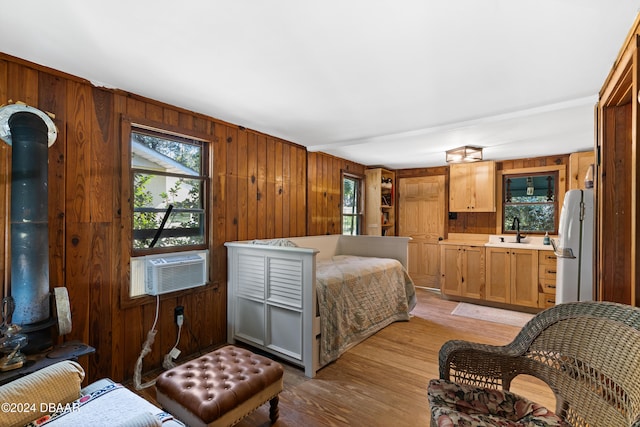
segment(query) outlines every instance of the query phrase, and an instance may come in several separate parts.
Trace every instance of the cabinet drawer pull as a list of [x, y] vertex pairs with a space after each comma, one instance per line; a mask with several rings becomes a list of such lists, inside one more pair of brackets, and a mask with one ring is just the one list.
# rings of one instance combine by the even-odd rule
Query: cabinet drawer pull
[[556, 270], [547, 270], [547, 273], [552, 274], [556, 274]]
[[547, 284], [546, 287], [554, 289], [556, 288], [556, 285], [551, 284]]

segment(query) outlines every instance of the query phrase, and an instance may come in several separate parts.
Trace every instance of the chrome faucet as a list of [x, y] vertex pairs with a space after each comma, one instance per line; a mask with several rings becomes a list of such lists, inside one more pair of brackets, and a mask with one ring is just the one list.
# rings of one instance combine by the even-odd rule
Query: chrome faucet
[[520, 233], [520, 221], [518, 217], [514, 217], [513, 222], [511, 228], [511, 230], [517, 230], [516, 235], [516, 243], [521, 243], [521, 238], [523, 237]]

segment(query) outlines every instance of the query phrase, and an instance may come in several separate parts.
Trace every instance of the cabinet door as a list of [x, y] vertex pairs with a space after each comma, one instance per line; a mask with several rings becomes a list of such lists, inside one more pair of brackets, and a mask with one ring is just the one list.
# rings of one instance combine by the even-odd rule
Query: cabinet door
[[489, 301], [508, 303], [510, 302], [510, 290], [511, 292], [510, 282], [511, 278], [510, 273], [511, 264], [510, 259], [510, 249], [502, 248], [486, 248], [486, 260], [487, 264], [486, 273], [486, 286], [485, 299]]
[[441, 292], [446, 295], [460, 296], [462, 292], [461, 287], [461, 265], [459, 253], [459, 246], [453, 245], [441, 245]]
[[469, 298], [480, 299], [484, 299], [485, 273], [485, 248], [476, 246], [466, 246], [461, 249], [462, 261], [462, 295]]
[[539, 295], [538, 288], [538, 251], [532, 250], [511, 249], [511, 303], [518, 305], [530, 307], [538, 307], [538, 299]]
[[452, 212], [496, 212], [495, 186], [496, 168], [495, 162], [491, 161], [485, 161], [484, 162], [457, 164], [452, 164], [449, 170], [450, 174], [449, 191], [449, 210]]
[[496, 182], [496, 167], [494, 162], [479, 162], [471, 164], [472, 184], [473, 192], [471, 196], [471, 203], [475, 212], [496, 212], [496, 206], [495, 188]]
[[587, 171], [594, 163], [595, 154], [594, 151], [589, 151], [585, 152], [579, 152], [570, 154], [569, 172], [568, 177], [569, 189], [585, 189], [585, 179]]
[[449, 188], [449, 210], [452, 212], [463, 212], [472, 210], [471, 201], [471, 189], [470, 175], [468, 165], [464, 164], [452, 164], [449, 169], [450, 173]]

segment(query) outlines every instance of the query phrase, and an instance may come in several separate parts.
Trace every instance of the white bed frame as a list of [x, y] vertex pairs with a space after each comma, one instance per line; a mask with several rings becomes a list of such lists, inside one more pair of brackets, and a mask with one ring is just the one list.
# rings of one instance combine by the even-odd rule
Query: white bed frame
[[319, 345], [320, 323], [316, 300], [316, 260], [330, 259], [336, 255], [354, 255], [397, 259], [407, 269], [409, 237], [325, 235], [287, 238], [298, 247], [253, 244], [249, 241], [224, 243], [228, 250], [228, 284], [227, 289], [228, 301], [227, 312], [228, 332], [227, 339], [229, 343], [244, 342], [304, 368], [306, 377], [314, 377], [319, 368]]

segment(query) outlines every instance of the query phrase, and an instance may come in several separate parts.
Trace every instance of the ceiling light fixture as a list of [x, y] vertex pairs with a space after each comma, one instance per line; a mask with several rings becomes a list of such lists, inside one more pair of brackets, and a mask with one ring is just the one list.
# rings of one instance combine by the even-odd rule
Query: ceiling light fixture
[[460, 147], [446, 151], [446, 162], [448, 163], [469, 162], [473, 162], [482, 160], [482, 147], [464, 146]]

